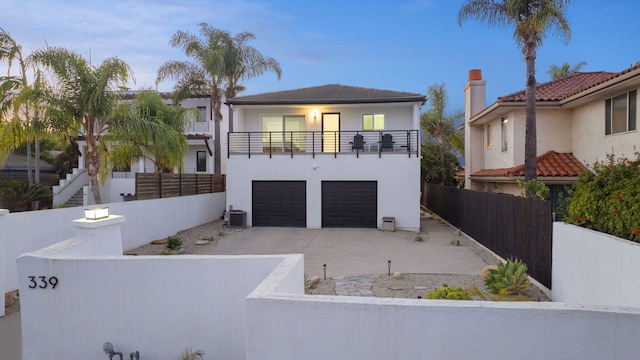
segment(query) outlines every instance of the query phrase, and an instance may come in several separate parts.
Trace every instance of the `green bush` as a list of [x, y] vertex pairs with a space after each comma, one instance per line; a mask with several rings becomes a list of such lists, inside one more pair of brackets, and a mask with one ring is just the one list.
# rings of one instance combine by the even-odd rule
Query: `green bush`
[[183, 243], [180, 237], [176, 236], [170, 236], [168, 237], [167, 238], [167, 242], [165, 246], [168, 249], [173, 250], [179, 248], [182, 244]]
[[566, 222], [640, 243], [640, 153], [636, 153], [635, 161], [624, 158], [617, 158], [613, 155], [608, 155], [606, 161], [597, 162], [581, 175], [571, 191], [568, 201]]
[[522, 293], [530, 284], [528, 280], [527, 267], [521, 260], [509, 258], [506, 263], [499, 263], [497, 269], [488, 269], [489, 275], [484, 284], [495, 294], [506, 295], [513, 295]]
[[443, 287], [433, 290], [425, 295], [425, 299], [437, 299], [460, 300], [472, 300], [471, 295], [465, 290], [459, 287], [448, 287], [447, 285], [443, 285]]

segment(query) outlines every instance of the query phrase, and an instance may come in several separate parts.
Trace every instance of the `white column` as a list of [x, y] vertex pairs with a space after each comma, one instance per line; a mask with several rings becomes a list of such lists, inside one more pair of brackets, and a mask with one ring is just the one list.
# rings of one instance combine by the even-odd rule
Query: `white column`
[[[15, 261], [7, 261], [6, 256], [5, 246], [7, 239], [5, 235], [0, 238], [0, 260], [2, 272], [0, 274], [0, 317], [3, 317], [5, 314], [5, 303], [6, 283], [6, 276], [4, 275], [8, 273], [6, 267], [11, 266], [15, 266]], [[6, 229], [5, 221], [7, 221], [5, 215], [9, 214], [9, 210], [5, 209], [0, 209], [0, 229]]]
[[91, 241], [91, 251], [98, 255], [114, 255], [119, 256], [123, 254], [123, 248], [121, 230], [121, 225], [125, 220], [125, 216], [115, 215], [111, 215], [103, 219], [94, 220], [84, 219], [77, 219], [72, 221], [77, 230], [77, 239]]

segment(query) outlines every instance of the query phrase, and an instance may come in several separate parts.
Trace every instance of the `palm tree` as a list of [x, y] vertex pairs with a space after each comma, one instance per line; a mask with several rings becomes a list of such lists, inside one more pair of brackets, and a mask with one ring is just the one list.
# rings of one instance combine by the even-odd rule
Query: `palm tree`
[[[240, 82], [259, 76], [267, 72], [275, 72], [279, 81], [282, 75], [282, 70], [279, 63], [274, 58], [268, 57], [264, 57], [258, 50], [246, 44], [250, 40], [255, 39], [255, 34], [248, 32], [243, 32], [236, 34], [233, 38], [233, 48], [228, 52], [227, 63], [227, 70], [225, 92], [225, 99], [235, 98], [238, 94], [246, 89]], [[228, 108], [229, 122], [229, 132], [233, 132], [233, 110], [230, 105]]]
[[[464, 139], [463, 135], [456, 127], [456, 120], [461, 119], [465, 116], [461, 111], [449, 115], [445, 114], [448, 101], [448, 96], [444, 83], [431, 85], [428, 89], [427, 95], [431, 104], [431, 108], [420, 116], [420, 125], [425, 138], [424, 148], [425, 160], [430, 165], [423, 167], [424, 175], [429, 178], [429, 181], [448, 185], [454, 183], [454, 176], [459, 166], [457, 159], [457, 155], [464, 152]], [[427, 154], [434, 151], [438, 154]]]
[[67, 125], [69, 129], [84, 137], [86, 142], [86, 165], [90, 183], [90, 188], [97, 204], [102, 204], [98, 180], [98, 174], [101, 164], [98, 144], [103, 133], [107, 130], [109, 122], [117, 101], [117, 91], [122, 90], [130, 78], [131, 69], [125, 62], [117, 58], [109, 58], [105, 60], [97, 67], [93, 66], [80, 55], [64, 48], [50, 47], [33, 53], [34, 59], [51, 70], [60, 87], [56, 99], [59, 111], [58, 119], [68, 120]]
[[537, 161], [536, 108], [536, 92], [535, 63], [538, 47], [542, 45], [543, 38], [551, 31], [568, 43], [571, 33], [569, 25], [565, 16], [567, 6], [573, 2], [570, 0], [467, 0], [460, 9], [458, 15], [458, 22], [460, 26], [465, 20], [472, 18], [490, 26], [503, 27], [514, 27], [514, 38], [517, 44], [522, 50], [526, 63], [525, 115], [526, 119], [525, 142], [525, 179], [535, 181], [537, 177]]
[[555, 64], [551, 65], [550, 69], [547, 73], [551, 76], [552, 80], [555, 80], [575, 73], [579, 71], [584, 66], [588, 64], [583, 61], [573, 66], [566, 62], [560, 67]]
[[102, 167], [101, 173], [106, 175], [109, 169], [128, 167], [132, 162], [144, 157], [153, 161], [156, 173], [171, 171], [176, 168], [182, 169], [183, 156], [188, 149], [188, 142], [183, 132], [186, 121], [186, 114], [196, 110], [168, 105], [155, 90], [143, 90], [137, 94], [131, 103], [124, 103], [119, 106], [109, 125], [109, 131], [103, 138], [102, 146], [110, 148], [102, 153], [104, 162], [108, 165]]
[[[11, 125], [5, 122], [4, 126], [18, 131], [10, 135], [10, 140], [18, 140], [15, 135], [20, 134], [19, 141], [13, 141], [14, 146], [4, 146], [1, 152], [0, 159], [4, 159], [8, 153], [14, 150], [16, 146], [26, 143], [27, 159], [27, 177], [30, 185], [34, 184], [34, 176], [31, 165], [31, 144], [35, 144], [35, 183], [39, 182], [39, 161], [40, 157], [39, 144], [39, 138], [47, 128], [43, 123], [47, 109], [46, 96], [48, 88], [43, 76], [30, 56], [24, 57], [22, 50], [22, 46], [15, 41], [8, 32], [0, 27], [0, 61], [5, 60], [9, 63], [7, 75], [0, 77], [0, 114], [4, 114]], [[11, 75], [12, 66], [15, 61], [18, 67], [18, 75]], [[34, 77], [34, 83], [29, 85], [29, 79]], [[27, 70], [32, 69], [31, 77]], [[2, 143], [6, 143], [6, 138]]]
[[187, 57], [191, 58], [193, 62], [172, 60], [166, 62], [159, 68], [157, 76], [157, 83], [161, 82], [168, 78], [177, 80], [174, 89], [174, 96], [176, 101], [198, 94], [209, 94], [210, 104], [214, 122], [214, 173], [221, 174], [221, 166], [220, 123], [222, 119], [221, 109], [222, 105], [223, 89], [228, 71], [226, 66], [230, 51], [233, 47], [233, 41], [229, 32], [215, 28], [205, 23], [199, 23], [199, 38], [198, 35], [183, 31], [177, 31], [170, 39], [171, 46], [181, 48]]

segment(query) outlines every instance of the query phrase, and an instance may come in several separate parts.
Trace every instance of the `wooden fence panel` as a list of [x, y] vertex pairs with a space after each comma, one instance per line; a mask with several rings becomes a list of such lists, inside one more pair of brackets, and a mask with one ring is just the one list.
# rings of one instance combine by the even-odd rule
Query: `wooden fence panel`
[[542, 200], [526, 199], [505, 194], [480, 192], [431, 184], [427, 184], [425, 188], [424, 205], [429, 209], [453, 225], [503, 258], [515, 257], [520, 259], [527, 264], [531, 276], [551, 289], [552, 213], [551, 202]]
[[162, 198], [220, 192], [224, 192], [226, 188], [226, 175], [202, 174], [169, 174], [165, 173], [161, 174], [151, 173], [136, 173], [136, 199], [140, 200], [147, 199]]

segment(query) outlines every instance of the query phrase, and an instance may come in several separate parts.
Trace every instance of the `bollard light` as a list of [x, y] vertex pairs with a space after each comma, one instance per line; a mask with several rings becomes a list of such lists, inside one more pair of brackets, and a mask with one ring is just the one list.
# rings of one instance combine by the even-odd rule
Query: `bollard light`
[[108, 207], [98, 207], [94, 208], [84, 209], [85, 217], [85, 219], [92, 220], [96, 220], [106, 218], [109, 216], [109, 212]]
[[324, 279], [326, 282], [326, 269], [327, 265], [325, 264], [323, 264]]

